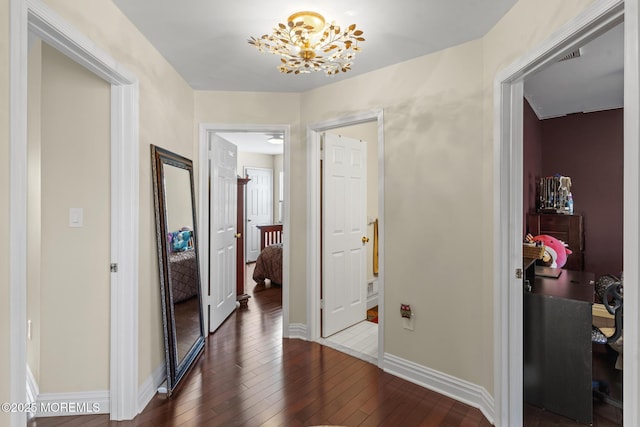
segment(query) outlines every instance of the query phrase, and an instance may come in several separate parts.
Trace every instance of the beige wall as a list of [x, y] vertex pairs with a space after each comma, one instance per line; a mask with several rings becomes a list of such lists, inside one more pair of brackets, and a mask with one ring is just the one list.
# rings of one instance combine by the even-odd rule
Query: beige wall
[[[482, 308], [476, 302], [487, 289], [476, 279], [482, 263], [477, 256], [477, 246], [467, 243], [480, 240], [482, 226], [477, 211], [470, 207], [479, 205], [482, 197], [478, 180], [483, 167], [476, 161], [481, 152], [482, 116], [481, 72], [482, 68], [482, 43], [475, 41], [390, 67], [307, 93], [303, 98], [303, 123], [327, 119], [373, 108], [384, 108], [385, 154], [385, 325], [385, 352], [486, 387], [492, 385], [482, 375], [491, 365], [478, 369], [475, 350], [489, 332], [477, 328]], [[415, 326], [414, 331], [403, 329], [399, 309], [400, 303], [411, 303]], [[441, 328], [443, 319], [447, 319], [447, 328]], [[427, 343], [447, 343], [432, 346]], [[466, 265], [460, 269], [461, 259]]]
[[[41, 315], [39, 388], [41, 393], [109, 390], [109, 363], [110, 233], [110, 85], [46, 44], [42, 48], [41, 175], [42, 230], [41, 239]], [[83, 208], [83, 227], [69, 227], [69, 208]]]
[[140, 196], [139, 215], [140, 238], [139, 267], [139, 383], [146, 381], [153, 371], [164, 363], [164, 354], [155, 225], [151, 176], [150, 144], [154, 144], [191, 159], [195, 159], [194, 145], [195, 131], [193, 112], [194, 104], [194, 92], [110, 0], [96, 0], [89, 2], [69, 2], [65, 0], [45, 0], [46, 4], [79, 31], [89, 37], [101, 49], [105, 51], [138, 78], [140, 90], [139, 99], [140, 174], [139, 189]]
[[[0, 1], [0, 97], [3, 101], [0, 105], [0, 235], [9, 236], [9, 126], [9, 10], [8, 1]], [[0, 402], [10, 402], [10, 333], [9, 316], [10, 310], [9, 297], [9, 253], [11, 244], [7, 238], [0, 246]], [[0, 412], [0, 425], [9, 425], [10, 413]]]
[[165, 196], [167, 223], [167, 232], [173, 232], [178, 231], [185, 227], [193, 228], [193, 216], [195, 212], [192, 205], [191, 183], [190, 178], [189, 171], [166, 164], [163, 166], [164, 174], [164, 190]]
[[[162, 338], [149, 159], [150, 142], [192, 158], [196, 163], [198, 123], [259, 124], [291, 124], [291, 272], [291, 323], [306, 323], [306, 152], [304, 139], [307, 124], [376, 108], [385, 109], [385, 141], [386, 297], [385, 351], [484, 387], [493, 393], [493, 280], [491, 268], [493, 199], [492, 165], [493, 81], [496, 73], [588, 5], [592, 0], [521, 0], [485, 38], [302, 94], [193, 92], [109, 0], [73, 3], [63, 0], [45, 0], [49, 6], [140, 78], [140, 347], [139, 378], [143, 382], [162, 361]], [[8, 235], [8, 113], [6, 102], [0, 109], [1, 144], [0, 191], [0, 233]], [[0, 248], [0, 319], [0, 342], [9, 343], [7, 282], [9, 241]], [[8, 99], [7, 37], [0, 37], [0, 99]], [[0, 344], [0, 400], [8, 400], [9, 347]], [[414, 306], [416, 326], [413, 332], [402, 330], [397, 305], [409, 300]], [[0, 28], [8, 32], [7, 1], [0, 4]], [[447, 328], [436, 327], [446, 318]]]

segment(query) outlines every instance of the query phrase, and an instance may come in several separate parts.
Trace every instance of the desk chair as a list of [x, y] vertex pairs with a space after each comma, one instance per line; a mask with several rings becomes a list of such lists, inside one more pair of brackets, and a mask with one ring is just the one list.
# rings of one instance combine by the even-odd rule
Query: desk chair
[[[609, 284], [603, 291], [600, 297], [604, 306], [609, 313], [614, 316], [614, 321], [615, 329], [612, 335], [607, 337], [599, 328], [592, 326], [592, 342], [598, 344], [605, 344], [614, 345], [622, 337], [623, 317], [623, 285], [621, 281], [616, 281]], [[594, 397], [599, 399], [618, 408], [622, 409], [622, 402], [616, 399], [610, 398], [608, 384], [604, 381], [593, 381], [592, 385]], [[622, 351], [615, 349], [620, 353]]]

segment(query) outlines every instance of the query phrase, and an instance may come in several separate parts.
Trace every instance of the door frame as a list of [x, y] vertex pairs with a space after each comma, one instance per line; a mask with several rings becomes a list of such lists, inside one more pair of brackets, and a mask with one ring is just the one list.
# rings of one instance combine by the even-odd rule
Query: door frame
[[[208, 142], [212, 134], [227, 132], [249, 132], [284, 133], [283, 156], [284, 180], [284, 195], [285, 199], [283, 217], [283, 274], [282, 293], [283, 337], [289, 338], [289, 270], [290, 248], [290, 176], [291, 170], [290, 125], [266, 124], [244, 124], [246, 125], [201, 123], [199, 127], [198, 158], [198, 217], [199, 241], [208, 242], [209, 231], [208, 216], [209, 175], [208, 160]], [[201, 272], [201, 283], [203, 295], [208, 295], [207, 286], [209, 279], [207, 267], [208, 263], [202, 262], [200, 266]], [[199, 245], [199, 256], [201, 260], [208, 260], [209, 254], [209, 245]], [[205, 315], [205, 330], [209, 331], [208, 315]], [[204, 310], [209, 309], [203, 305]]]
[[[496, 425], [519, 425], [523, 418], [523, 353], [522, 349], [523, 307], [522, 282], [515, 275], [516, 269], [522, 267], [522, 245], [523, 167], [522, 163], [523, 125], [523, 80], [588, 41], [596, 37], [624, 20], [625, 26], [624, 113], [624, 268], [625, 280], [633, 284], [639, 282], [638, 263], [640, 252], [639, 229], [640, 184], [639, 113], [640, 70], [638, 52], [638, 0], [603, 0], [592, 5], [544, 42], [498, 74], [494, 81], [494, 212], [493, 216], [494, 238], [494, 371], [495, 417]], [[640, 425], [640, 408], [632, 406], [640, 397], [638, 362], [640, 335], [638, 310], [640, 306], [639, 292], [637, 286], [629, 286], [625, 291], [625, 307], [624, 410], [624, 426]]]
[[[133, 419], [140, 411], [138, 389], [138, 276], [139, 250], [139, 160], [138, 119], [139, 91], [137, 77], [99, 48], [91, 40], [71, 26], [40, 1], [34, 0], [10, 0], [10, 124], [10, 239], [12, 246], [9, 262], [10, 324], [10, 397], [12, 402], [24, 402], [26, 394], [27, 370], [27, 311], [27, 258], [26, 254], [27, 206], [27, 65], [29, 31], [74, 61], [111, 84], [111, 222], [110, 227], [111, 263], [117, 263], [117, 272], [111, 272], [110, 321], [109, 413], [112, 420]], [[11, 413], [11, 426], [26, 425], [26, 412]]]
[[[275, 184], [274, 177], [274, 168], [248, 166], [243, 167], [243, 173], [246, 178], [248, 175], [247, 170], [254, 169], [252, 170], [267, 171], [271, 171], [271, 204], [270, 202], [271, 219], [270, 223], [273, 224], [275, 215], [274, 208], [274, 201], [276, 196], [273, 190]], [[246, 195], [248, 194], [249, 185], [251, 185], [249, 180], [246, 187], [245, 200], [244, 206], [245, 210], [244, 217], [245, 224], [244, 225], [245, 234], [242, 238], [244, 239], [245, 243], [245, 262], [248, 258], [248, 251], [247, 236], [249, 235], [248, 231], [249, 227], [248, 222], [248, 217], [247, 213], [249, 205]]]
[[384, 277], [385, 273], [384, 264], [384, 117], [382, 108], [370, 111], [359, 113], [325, 121], [309, 124], [307, 128], [307, 273], [307, 339], [311, 341], [319, 341], [321, 337], [321, 314], [320, 310], [321, 282], [321, 217], [320, 213], [321, 183], [320, 169], [321, 149], [321, 133], [333, 129], [369, 122], [377, 122], [378, 140], [378, 210], [379, 225], [378, 230], [379, 253], [378, 294], [379, 317], [378, 340], [378, 353], [377, 362], [379, 367], [383, 369], [384, 357]]

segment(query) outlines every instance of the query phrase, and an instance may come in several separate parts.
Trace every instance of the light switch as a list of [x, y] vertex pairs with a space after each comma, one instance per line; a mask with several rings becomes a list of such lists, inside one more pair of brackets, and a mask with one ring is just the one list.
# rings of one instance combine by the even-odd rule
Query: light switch
[[83, 227], [83, 208], [70, 208], [69, 211], [69, 227]]

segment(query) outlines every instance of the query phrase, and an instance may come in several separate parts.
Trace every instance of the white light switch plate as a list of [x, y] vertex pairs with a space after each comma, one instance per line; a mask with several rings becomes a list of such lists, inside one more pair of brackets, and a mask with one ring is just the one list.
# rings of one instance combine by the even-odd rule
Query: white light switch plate
[[69, 211], [69, 227], [83, 227], [83, 208], [70, 208]]

